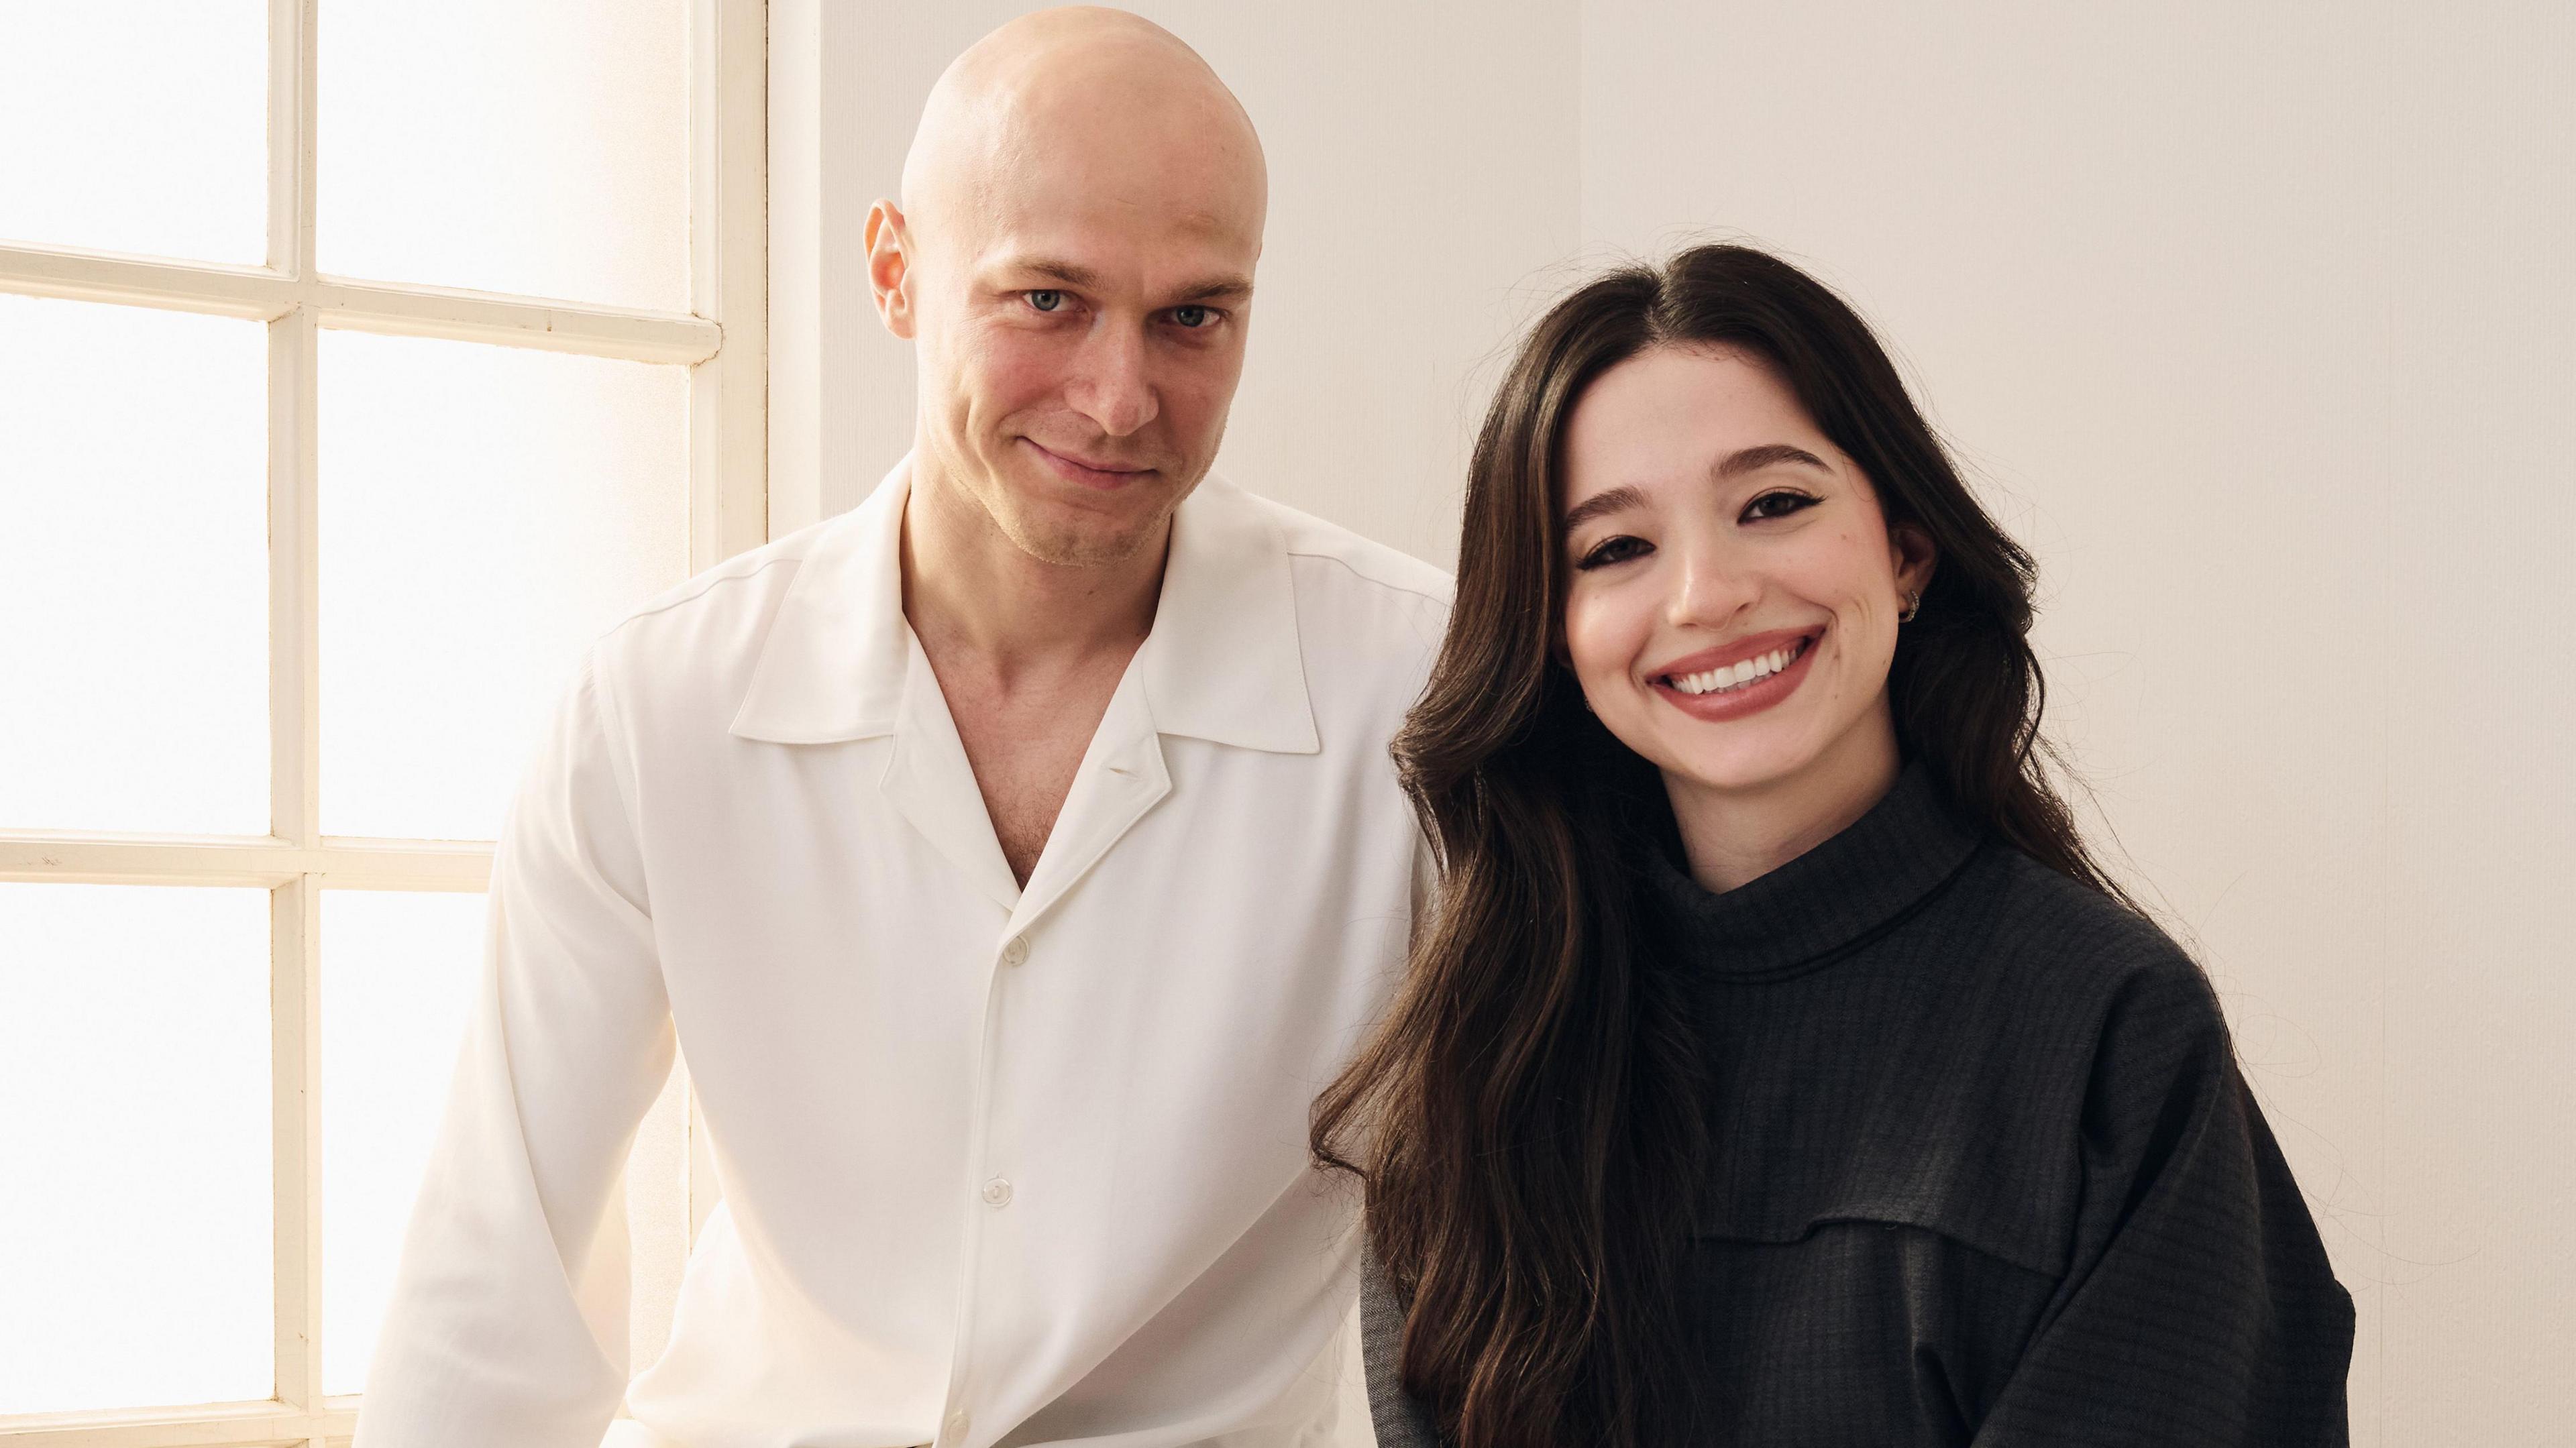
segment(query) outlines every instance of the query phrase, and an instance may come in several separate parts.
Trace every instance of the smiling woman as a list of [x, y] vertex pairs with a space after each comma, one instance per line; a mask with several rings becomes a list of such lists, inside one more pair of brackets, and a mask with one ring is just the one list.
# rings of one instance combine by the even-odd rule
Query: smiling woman
[[1366, 1178], [1372, 1244], [1363, 1318], [1379, 1440], [1387, 1448], [1719, 1442], [2340, 1444], [2352, 1316], [2286, 1166], [2236, 1071], [2224, 1023], [2201, 971], [2105, 878], [2042, 769], [2029, 561], [1970, 496], [1863, 322], [1819, 284], [1760, 251], [1714, 245], [1584, 286], [1539, 322], [1498, 391], [1471, 465], [1455, 612], [1430, 684], [1395, 749], [1441, 862], [1441, 905], [1381, 1030], [1318, 1105], [1317, 1155]]
[[[1655, 346], [1611, 366], [1589, 385], [1564, 429], [1565, 645], [1575, 675], [1606, 726], [1661, 770], [1669, 783], [1695, 866], [1726, 888], [1758, 876], [1845, 826], [1893, 780], [1897, 753], [1892, 714], [1881, 686], [1896, 650], [1899, 612], [1932, 578], [1935, 549], [1912, 493], [1938, 490], [1941, 480], [1903, 476], [1891, 505], [1883, 505], [1860, 465], [1824, 434], [1763, 352], [1708, 344]], [[1967, 539], [1964, 548], [1992, 554], [1993, 539]]]

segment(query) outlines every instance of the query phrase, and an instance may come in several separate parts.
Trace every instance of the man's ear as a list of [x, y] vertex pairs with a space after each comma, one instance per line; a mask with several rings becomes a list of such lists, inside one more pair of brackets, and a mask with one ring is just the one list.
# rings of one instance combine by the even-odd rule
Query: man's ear
[[1899, 523], [1889, 526], [1891, 559], [1899, 592], [1926, 590], [1938, 563], [1938, 550], [1928, 531], [1914, 523]]
[[895, 336], [909, 340], [914, 337], [916, 320], [909, 289], [910, 270], [904, 217], [895, 203], [881, 198], [872, 204], [864, 224], [862, 237], [874, 303], [884, 325]]

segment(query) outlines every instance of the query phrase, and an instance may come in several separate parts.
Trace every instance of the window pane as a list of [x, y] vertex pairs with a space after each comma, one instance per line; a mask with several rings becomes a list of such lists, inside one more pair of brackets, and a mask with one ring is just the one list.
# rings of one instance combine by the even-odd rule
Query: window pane
[[438, 5], [323, 2], [319, 14], [318, 261], [330, 273], [687, 311], [688, 99], [684, 0], [453, 0]]
[[401, 1240], [441, 1114], [479, 969], [483, 895], [329, 890], [322, 895], [323, 1392], [359, 1393], [394, 1277]]
[[447, 341], [326, 332], [320, 338], [322, 814], [326, 834], [490, 840], [529, 751], [589, 641], [686, 572], [686, 369]]
[[82, 3], [0, 3], [0, 137], [0, 237], [43, 244], [256, 264], [265, 257], [268, 5], [262, 0], [86, 0]]
[[267, 1398], [272, 1390], [272, 1206], [267, 893], [251, 889], [0, 883], [0, 1140], [0, 1414]]
[[0, 828], [265, 834], [268, 828], [265, 342], [259, 323], [106, 305], [0, 296], [0, 621]]

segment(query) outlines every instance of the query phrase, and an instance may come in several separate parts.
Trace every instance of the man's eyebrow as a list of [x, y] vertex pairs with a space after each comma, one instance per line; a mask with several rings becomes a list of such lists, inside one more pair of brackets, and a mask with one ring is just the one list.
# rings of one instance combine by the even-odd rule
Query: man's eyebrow
[[1583, 524], [1599, 517], [1645, 505], [1647, 498], [1641, 489], [1632, 485], [1619, 487], [1595, 494], [1567, 511], [1560, 523], [1561, 531], [1570, 534]]
[[1240, 301], [1252, 295], [1253, 286], [1249, 278], [1221, 277], [1203, 281], [1185, 289], [1174, 299], [1173, 305], [1186, 305], [1220, 301]]
[[[1097, 271], [1073, 263], [1044, 258], [1032, 258], [1009, 262], [1003, 269], [1007, 272], [1038, 275], [1076, 288], [1097, 289], [1101, 281]], [[1239, 301], [1251, 294], [1253, 286], [1249, 279], [1235, 276], [1218, 276], [1192, 284], [1179, 292], [1167, 305], [1178, 306], [1223, 301]]]
[[1774, 443], [1745, 448], [1720, 459], [1712, 469], [1712, 479], [1724, 481], [1781, 464], [1794, 464], [1830, 472], [1829, 466], [1813, 453], [1794, 445]]
[[1007, 272], [1030, 273], [1066, 283], [1070, 286], [1088, 288], [1096, 286], [1099, 279], [1096, 272], [1072, 263], [1041, 258], [1014, 260], [1003, 267]]

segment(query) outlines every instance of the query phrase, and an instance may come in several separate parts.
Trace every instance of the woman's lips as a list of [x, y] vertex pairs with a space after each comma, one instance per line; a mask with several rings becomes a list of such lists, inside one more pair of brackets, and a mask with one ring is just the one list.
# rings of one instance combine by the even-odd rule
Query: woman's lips
[[[1658, 697], [1696, 719], [1715, 723], [1738, 719], [1769, 709], [1793, 694], [1807, 675], [1823, 635], [1788, 632], [1776, 636], [1783, 642], [1773, 643], [1770, 635], [1676, 662], [1680, 666], [1650, 678], [1649, 685]], [[1774, 652], [1782, 648], [1794, 648], [1795, 654], [1783, 668], [1743, 683], [1706, 692], [1692, 693], [1678, 686], [1681, 681], [1742, 660]]]

